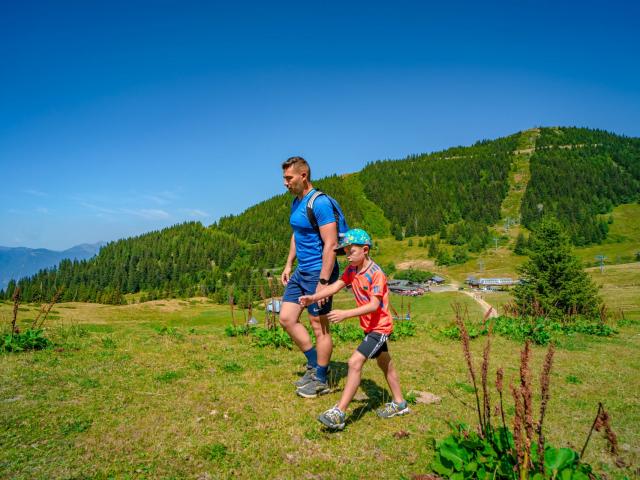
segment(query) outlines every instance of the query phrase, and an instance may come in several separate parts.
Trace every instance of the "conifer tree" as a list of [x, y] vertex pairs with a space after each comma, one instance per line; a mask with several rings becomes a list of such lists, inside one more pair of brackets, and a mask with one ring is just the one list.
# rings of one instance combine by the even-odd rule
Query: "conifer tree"
[[544, 217], [530, 238], [529, 254], [531, 258], [517, 269], [523, 281], [514, 290], [515, 301], [522, 314], [532, 315], [541, 312], [549, 318], [566, 318], [580, 315], [591, 319], [597, 317], [602, 302], [598, 295], [596, 286], [588, 275], [583, 269], [579, 259], [573, 253], [569, 237], [555, 217]]
[[527, 241], [525, 235], [521, 232], [520, 232], [517, 237], [516, 242], [514, 248], [514, 253], [518, 255], [526, 255], [527, 243]]
[[438, 246], [436, 241], [435, 238], [431, 238], [429, 242], [428, 251], [428, 256], [433, 258], [437, 257], [438, 253]]

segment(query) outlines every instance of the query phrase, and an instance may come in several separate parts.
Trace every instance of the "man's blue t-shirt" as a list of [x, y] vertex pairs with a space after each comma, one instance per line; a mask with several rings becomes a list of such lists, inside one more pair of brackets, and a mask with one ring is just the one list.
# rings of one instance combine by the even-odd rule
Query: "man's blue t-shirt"
[[[316, 189], [312, 189], [302, 200], [295, 198], [291, 208], [290, 223], [293, 229], [295, 241], [297, 261], [299, 270], [305, 272], [311, 272], [320, 271], [322, 267], [322, 260], [323, 244], [319, 233], [314, 230], [307, 216], [307, 202]], [[320, 195], [315, 200], [313, 204], [313, 210], [319, 227], [336, 221], [331, 202], [326, 195]]]

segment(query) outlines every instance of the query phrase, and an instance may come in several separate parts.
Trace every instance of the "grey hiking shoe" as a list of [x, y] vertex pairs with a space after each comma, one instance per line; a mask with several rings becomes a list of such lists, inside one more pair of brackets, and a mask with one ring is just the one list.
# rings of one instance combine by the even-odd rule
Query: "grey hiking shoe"
[[294, 382], [294, 384], [296, 388], [300, 388], [304, 386], [311, 381], [316, 372], [316, 368], [308, 365], [307, 364], [305, 373], [301, 378]]
[[401, 416], [410, 413], [410, 410], [406, 401], [399, 404], [393, 402], [386, 403], [384, 408], [376, 412], [380, 418], [391, 418], [395, 416]]
[[298, 388], [296, 392], [299, 396], [306, 398], [314, 398], [320, 395], [325, 394], [330, 392], [328, 384], [329, 383], [321, 382], [314, 374], [309, 382], [302, 387]]
[[321, 414], [318, 418], [318, 421], [322, 423], [326, 427], [333, 430], [342, 430], [345, 426], [345, 422], [346, 414], [339, 410], [336, 404], [335, 406]]

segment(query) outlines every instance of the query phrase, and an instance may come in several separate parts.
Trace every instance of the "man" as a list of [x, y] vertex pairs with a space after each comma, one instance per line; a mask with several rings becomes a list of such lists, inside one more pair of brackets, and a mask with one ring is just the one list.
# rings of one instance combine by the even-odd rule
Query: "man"
[[[318, 293], [337, 280], [339, 274], [335, 251], [338, 238], [338, 230], [332, 200], [324, 194], [316, 197], [313, 203], [313, 213], [317, 222], [318, 230], [314, 229], [308, 217], [307, 203], [315, 191], [311, 182], [311, 174], [309, 164], [301, 157], [291, 157], [282, 164], [284, 184], [291, 194], [295, 196], [291, 209], [290, 221], [293, 231], [290, 242], [289, 252], [281, 280], [285, 288], [280, 314], [280, 323], [307, 358], [307, 367], [304, 376], [295, 383], [298, 395], [307, 398], [312, 398], [329, 392], [327, 376], [329, 363], [333, 347], [326, 315], [332, 308], [332, 299], [328, 298], [308, 306], [309, 318], [316, 340], [315, 348], [306, 328], [299, 322], [303, 308], [298, 301], [300, 296]], [[293, 262], [297, 258], [298, 264], [297, 268], [292, 275]]]

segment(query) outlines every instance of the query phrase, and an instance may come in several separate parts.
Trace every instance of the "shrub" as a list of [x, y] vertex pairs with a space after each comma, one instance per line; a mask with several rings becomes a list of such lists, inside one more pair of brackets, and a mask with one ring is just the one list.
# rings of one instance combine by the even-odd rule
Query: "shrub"
[[389, 338], [393, 341], [406, 337], [412, 337], [416, 335], [416, 326], [414, 322], [407, 320], [394, 322], [394, 330]]
[[394, 278], [406, 280], [414, 282], [425, 282], [433, 277], [433, 273], [426, 271], [412, 269], [406, 270], [400, 270], [395, 273]]
[[[597, 336], [611, 336], [617, 333], [615, 329], [602, 322], [595, 322], [584, 319], [564, 323], [539, 316], [525, 316], [519, 317], [502, 316], [491, 319], [486, 325], [472, 325], [468, 327], [468, 338], [472, 339], [488, 334], [490, 325], [493, 332], [519, 342], [523, 342], [528, 340], [537, 345], [547, 345], [561, 336], [576, 333]], [[461, 339], [459, 327], [455, 325], [441, 330], [442, 335], [448, 338], [457, 340]]]
[[250, 333], [256, 346], [261, 347], [272, 346], [276, 348], [282, 348], [293, 349], [293, 343], [290, 337], [284, 329], [280, 328], [268, 329], [260, 327], [261, 328], [255, 328], [250, 330]]
[[331, 326], [331, 331], [332, 339], [345, 342], [354, 342], [361, 341], [364, 337], [364, 333], [360, 326], [352, 322], [347, 323], [342, 323]]
[[27, 350], [41, 350], [49, 347], [53, 344], [45, 335], [43, 329], [29, 329], [18, 333], [8, 333], [0, 337], [0, 352], [19, 352]]

